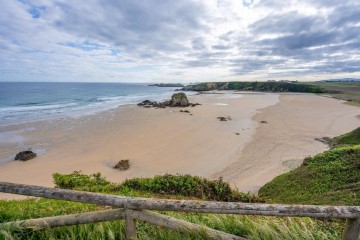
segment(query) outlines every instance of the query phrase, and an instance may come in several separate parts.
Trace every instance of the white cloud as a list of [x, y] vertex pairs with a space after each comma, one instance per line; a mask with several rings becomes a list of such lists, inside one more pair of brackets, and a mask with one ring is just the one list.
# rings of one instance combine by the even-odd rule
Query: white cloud
[[98, 0], [76, 1], [56, 0], [52, 1], [38, 0], [0, 0], [2, 12], [0, 16], [0, 81], [121, 81], [125, 82], [180, 81], [265, 80], [269, 78], [290, 78], [306, 79], [356, 75], [360, 74], [360, 8], [360, 4], [356, 0], [336, 1], [314, 1], [234, 0], [132, 1], [102, 1]]

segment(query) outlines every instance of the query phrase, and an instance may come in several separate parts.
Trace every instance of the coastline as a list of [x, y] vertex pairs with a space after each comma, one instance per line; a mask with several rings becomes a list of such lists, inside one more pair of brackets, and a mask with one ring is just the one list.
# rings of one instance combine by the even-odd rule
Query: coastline
[[[317, 137], [336, 136], [356, 128], [359, 124], [357, 117], [360, 113], [358, 108], [346, 105], [337, 100], [308, 94], [269, 94], [265, 93], [237, 94], [225, 93], [227, 94], [215, 94], [195, 95], [190, 97], [190, 102], [198, 102], [203, 105], [192, 108], [186, 108], [192, 115], [180, 112], [181, 108], [151, 109], [140, 108], [135, 105], [127, 105], [95, 115], [78, 118], [28, 124], [21, 126], [31, 130], [20, 133], [24, 140], [24, 145], [47, 150], [36, 158], [27, 162], [12, 161], [0, 164], [0, 175], [2, 181], [48, 186], [53, 186], [51, 174], [56, 172], [67, 173], [80, 170], [87, 174], [100, 172], [111, 181], [121, 181], [127, 178], [138, 177], [149, 177], [160, 174], [176, 173], [197, 175], [210, 178], [222, 177], [244, 192], [257, 192], [258, 188], [274, 177], [290, 169], [282, 163], [289, 161], [300, 161], [309, 154], [314, 154], [326, 150], [327, 146], [313, 139]], [[130, 169], [126, 171], [118, 171], [111, 167], [121, 159], [130, 159]], [[8, 144], [7, 149], [0, 158], [17, 150], [19, 146]], [[221, 122], [216, 118], [222, 116], [231, 116], [231, 121]], [[15, 195], [0, 194], [0, 198], [22, 198]], [[20, 126], [12, 126], [8, 131], [14, 131]], [[322, 116], [315, 119], [308, 118], [312, 116]], [[308, 108], [317, 111], [315, 115]], [[1, 149], [6, 149], [6, 145], [1, 145]], [[333, 112], [329, 112], [330, 106]]]
[[[270, 106], [264, 109], [253, 117], [254, 121], [258, 122], [258, 127], [255, 134], [250, 142], [234, 162], [219, 172], [213, 175], [214, 178], [222, 177], [241, 191], [257, 194], [258, 190], [265, 184], [277, 176], [289, 171], [301, 165], [304, 158], [320, 153], [329, 149], [328, 145], [314, 139], [317, 138], [338, 136], [359, 127], [360, 122], [356, 115], [360, 112], [358, 107], [347, 105], [345, 101], [312, 94], [280, 94], [280, 102], [276, 105]], [[267, 122], [261, 125], [261, 121]]]

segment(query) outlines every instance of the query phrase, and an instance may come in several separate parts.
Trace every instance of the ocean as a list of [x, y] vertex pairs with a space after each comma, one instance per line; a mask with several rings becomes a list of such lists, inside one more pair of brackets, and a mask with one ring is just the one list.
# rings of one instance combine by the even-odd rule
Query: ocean
[[49, 82], [45, 83], [41, 82], [18, 82], [14, 83], [4, 82], [0, 82], [0, 126], [10, 124], [27, 122], [32, 121], [65, 117], [79, 117], [93, 114], [127, 104], [135, 104], [147, 99], [155, 101], [165, 100], [170, 98], [176, 88], [166, 88], [151, 86], [144, 84], [118, 83], [59, 83]]

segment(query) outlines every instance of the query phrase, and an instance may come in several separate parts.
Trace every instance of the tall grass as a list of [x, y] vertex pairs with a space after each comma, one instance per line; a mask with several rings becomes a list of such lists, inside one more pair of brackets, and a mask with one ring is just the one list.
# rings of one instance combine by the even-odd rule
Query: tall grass
[[[231, 201], [238, 200], [248, 202], [258, 202], [262, 200], [250, 194], [244, 194], [230, 188], [228, 184], [220, 180], [209, 180], [188, 175], [168, 175], [128, 180], [122, 183], [112, 183], [108, 181], [99, 174], [85, 175], [80, 172], [76, 172], [66, 175], [54, 174], [54, 180], [57, 187], [132, 196], [154, 197], [179, 197], [183, 199], [193, 198], [198, 199]], [[344, 221], [326, 221], [312, 220], [308, 218], [283, 218], [256, 216], [222, 215], [210, 214], [170, 212], [160, 212], [163, 214], [233, 234], [251, 239], [339, 239]], [[125, 227], [123, 219], [111, 222], [64, 227], [35, 231], [23, 229], [16, 225], [8, 226], [0, 225], [0, 239], [28, 239], [32, 240], [43, 239], [88, 239], [92, 240], [125, 239]], [[18, 201], [0, 201], [0, 223], [18, 220], [85, 212], [106, 209], [102, 206], [41, 198]], [[172, 239], [176, 240], [199, 239], [206, 239], [200, 234], [176, 232], [145, 223], [139, 222], [137, 228], [138, 239]]]
[[[333, 222], [326, 222], [313, 220], [309, 218], [279, 218], [273, 217], [251, 216], [223, 215], [205, 214], [165, 213], [168, 215], [185, 220], [237, 235], [256, 240], [275, 239], [304, 240], [339, 239], [341, 235], [341, 229], [342, 223], [337, 221]], [[27, 239], [31, 240], [40, 239], [82, 239], [97, 240], [120, 239], [125, 239], [125, 230], [124, 221], [115, 221], [113, 222], [81, 225], [70, 227], [63, 227], [38, 231], [31, 231], [22, 229], [16, 226], [8, 227], [0, 227], [0, 239], [8, 240]], [[176, 240], [205, 239], [203, 236], [190, 233], [181, 233], [158, 227], [142, 222], [138, 222], [137, 229], [138, 239], [172, 239]]]

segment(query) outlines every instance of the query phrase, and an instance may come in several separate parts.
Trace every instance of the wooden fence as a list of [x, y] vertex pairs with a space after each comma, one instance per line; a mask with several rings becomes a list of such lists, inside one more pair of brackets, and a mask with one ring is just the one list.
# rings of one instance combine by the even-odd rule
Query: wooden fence
[[29, 185], [0, 182], [0, 192], [30, 196], [79, 202], [110, 206], [115, 207], [115, 209], [94, 212], [42, 218], [3, 223], [4, 224], [17, 224], [25, 228], [31, 228], [37, 230], [47, 228], [110, 221], [121, 219], [125, 219], [126, 239], [136, 239], [136, 221], [144, 221], [159, 226], [178, 231], [190, 231], [194, 233], [200, 233], [209, 239], [246, 239], [244, 238], [174, 218], [149, 211], [150, 210], [224, 214], [255, 215], [289, 217], [306, 217], [327, 219], [332, 218], [337, 218], [346, 219], [346, 225], [343, 234], [342, 240], [357, 240], [359, 236], [360, 226], [360, 206], [328, 206], [306, 205], [259, 204], [257, 203], [219, 202], [186, 200], [174, 200], [142, 198], [128, 197], [72, 190], [58, 189]]

